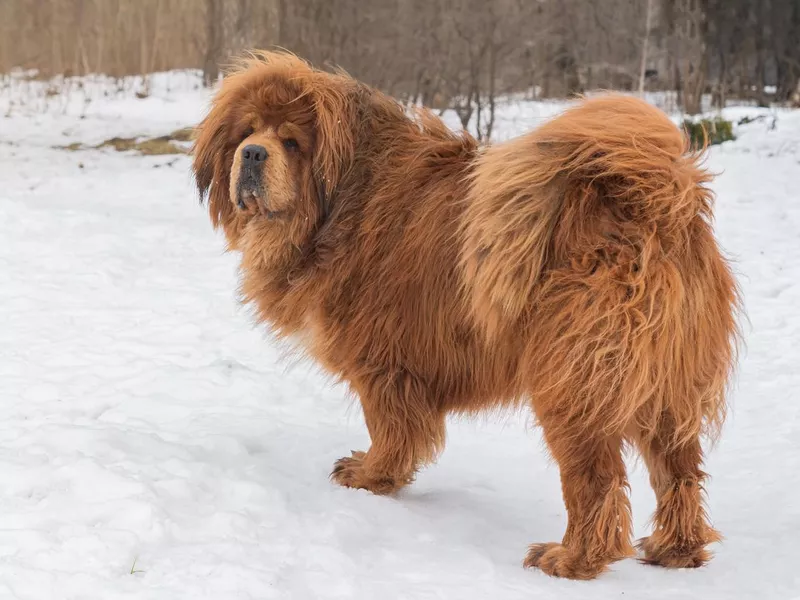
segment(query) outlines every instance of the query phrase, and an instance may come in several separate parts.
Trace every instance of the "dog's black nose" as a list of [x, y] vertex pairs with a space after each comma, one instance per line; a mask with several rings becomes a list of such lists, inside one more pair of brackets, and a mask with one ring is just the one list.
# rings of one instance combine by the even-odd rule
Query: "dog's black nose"
[[268, 155], [266, 150], [263, 146], [252, 144], [245, 146], [242, 150], [242, 158], [245, 164], [256, 164], [264, 162]]

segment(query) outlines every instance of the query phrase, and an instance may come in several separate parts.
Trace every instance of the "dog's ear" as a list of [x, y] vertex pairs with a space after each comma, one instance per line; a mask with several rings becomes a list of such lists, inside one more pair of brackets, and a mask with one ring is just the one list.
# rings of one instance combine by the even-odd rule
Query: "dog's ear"
[[313, 100], [315, 116], [316, 136], [314, 154], [314, 176], [316, 177], [322, 221], [330, 214], [335, 197], [347, 175], [353, 167], [366, 99], [365, 87], [345, 75], [316, 72], [309, 82], [309, 95]]
[[235, 212], [229, 196], [230, 178], [230, 169], [233, 162], [236, 138], [233, 134], [233, 122], [228, 107], [230, 91], [223, 86], [213, 101], [211, 110], [197, 128], [192, 153], [194, 157], [192, 169], [201, 203], [207, 200], [210, 217], [215, 228], [221, 226], [225, 227], [235, 218]]

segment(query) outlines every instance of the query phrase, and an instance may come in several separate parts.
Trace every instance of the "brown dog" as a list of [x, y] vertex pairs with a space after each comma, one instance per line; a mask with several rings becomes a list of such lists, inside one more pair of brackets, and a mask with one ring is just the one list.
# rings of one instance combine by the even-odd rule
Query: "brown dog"
[[230, 249], [242, 253], [242, 296], [279, 336], [301, 336], [303, 348], [359, 396], [372, 442], [370, 449], [337, 461], [331, 477], [339, 484], [388, 495], [412, 481], [418, 468], [432, 461], [444, 445], [446, 415], [530, 403], [561, 473], [569, 524], [562, 542], [531, 545], [524, 564], [561, 577], [592, 579], [611, 562], [634, 554], [623, 447], [630, 442], [642, 452], [658, 500], [653, 534], [641, 542], [645, 561], [669, 567], [698, 567], [710, 558], [705, 546], [721, 538], [708, 522], [702, 501], [701, 435], [717, 433], [725, 415], [725, 391], [735, 358], [737, 288], [710, 228], [712, 195], [698, 156], [688, 155], [683, 135], [661, 112], [640, 100], [613, 96], [585, 101], [533, 132], [506, 143], [481, 149], [467, 133], [454, 134], [426, 110], [410, 117], [396, 101], [342, 74], [321, 73], [290, 54], [260, 53], [226, 78], [199, 130], [193, 167], [201, 196], [208, 196], [212, 222], [224, 229]]

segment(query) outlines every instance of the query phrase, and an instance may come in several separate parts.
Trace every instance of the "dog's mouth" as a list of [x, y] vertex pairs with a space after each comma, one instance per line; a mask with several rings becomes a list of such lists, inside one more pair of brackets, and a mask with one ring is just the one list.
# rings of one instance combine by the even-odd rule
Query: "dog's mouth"
[[268, 193], [262, 181], [251, 173], [242, 173], [237, 186], [237, 205], [240, 210], [246, 212], [253, 214], [260, 214], [270, 220], [284, 218], [286, 211], [273, 211], [268, 208]]

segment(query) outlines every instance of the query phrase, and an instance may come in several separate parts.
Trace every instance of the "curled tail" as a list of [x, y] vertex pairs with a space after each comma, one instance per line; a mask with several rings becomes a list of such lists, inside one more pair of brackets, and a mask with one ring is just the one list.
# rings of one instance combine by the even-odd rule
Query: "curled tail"
[[464, 241], [462, 261], [476, 319], [490, 333], [503, 324], [513, 323], [530, 303], [532, 293], [548, 260], [568, 243], [578, 243], [582, 234], [589, 238], [592, 217], [597, 215], [597, 205], [604, 202], [617, 220], [625, 219], [644, 227], [656, 228], [662, 237], [683, 230], [693, 218], [710, 212], [710, 193], [702, 187], [711, 178], [698, 167], [699, 156], [687, 156], [687, 142], [679, 129], [661, 111], [639, 99], [622, 96], [607, 96], [586, 100], [531, 133], [488, 149], [477, 159], [471, 174], [471, 187], [463, 222]]
[[735, 282], [712, 234], [710, 223], [713, 195], [706, 185], [712, 177], [700, 167], [700, 155], [687, 153], [687, 142], [679, 129], [660, 110], [636, 98], [609, 96], [584, 101], [526, 136], [487, 149], [474, 163], [462, 228], [462, 268], [475, 322], [491, 338], [500, 335], [526, 339], [526, 352], [539, 358], [523, 366], [541, 389], [561, 389], [579, 415], [599, 415], [614, 427], [635, 419], [647, 436], [658, 429], [658, 420], [667, 410], [675, 423], [674, 440], [686, 440], [701, 431], [717, 431], [725, 415], [724, 391], [734, 362], [735, 314], [739, 301]]

